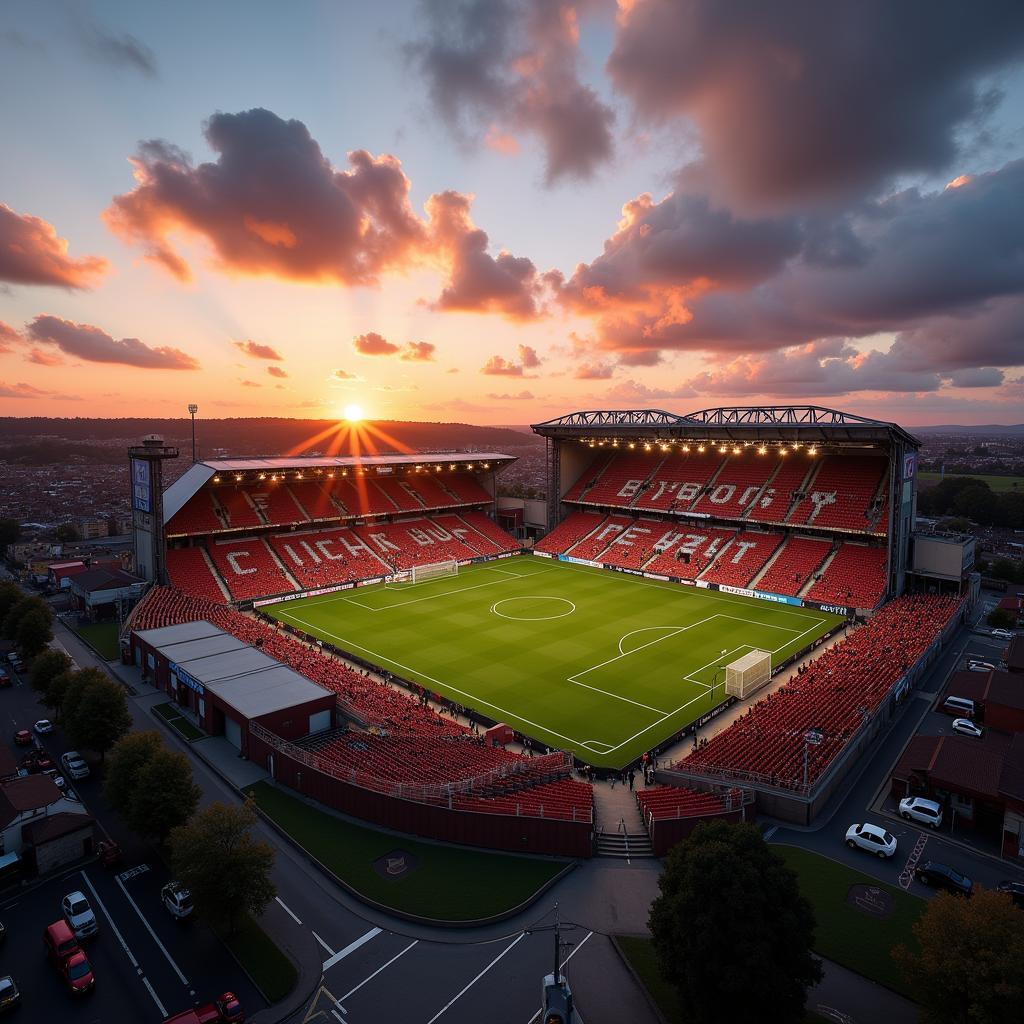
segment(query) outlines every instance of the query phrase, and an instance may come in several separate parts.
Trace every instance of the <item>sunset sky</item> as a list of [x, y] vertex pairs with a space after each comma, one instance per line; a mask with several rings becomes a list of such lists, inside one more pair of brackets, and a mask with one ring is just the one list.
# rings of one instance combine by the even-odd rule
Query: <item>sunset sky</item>
[[430, 0], [136, 3], [6, 0], [0, 11], [0, 415], [183, 415], [192, 400], [205, 416], [334, 416], [354, 402], [375, 418], [528, 424], [579, 408], [665, 408], [679, 413], [719, 405], [818, 403], [910, 424], [1024, 422], [1024, 3], [866, 0], [836, 5], [809, 0]]

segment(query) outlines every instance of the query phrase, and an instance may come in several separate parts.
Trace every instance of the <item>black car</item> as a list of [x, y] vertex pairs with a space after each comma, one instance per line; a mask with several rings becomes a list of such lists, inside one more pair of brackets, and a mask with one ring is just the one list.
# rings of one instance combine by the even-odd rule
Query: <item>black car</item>
[[1024, 882], [1010, 881], [1002, 881], [995, 887], [997, 892], [1008, 894], [1017, 907], [1024, 909]]
[[972, 892], [973, 882], [950, 866], [936, 862], [927, 861], [916, 867], [914, 873], [916, 878], [924, 884], [937, 889], [944, 889], [952, 893], [969, 896]]

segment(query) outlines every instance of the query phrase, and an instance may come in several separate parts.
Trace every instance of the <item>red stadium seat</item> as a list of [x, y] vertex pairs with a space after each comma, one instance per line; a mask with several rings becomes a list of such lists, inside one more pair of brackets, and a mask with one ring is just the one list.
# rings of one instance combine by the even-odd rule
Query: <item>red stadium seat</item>
[[887, 550], [883, 547], [871, 547], [850, 543], [843, 543], [818, 580], [806, 595], [809, 600], [866, 609], [872, 608], [881, 600], [886, 588]]
[[766, 592], [794, 596], [798, 595], [807, 582], [828, 556], [832, 548], [830, 541], [796, 537], [791, 537], [783, 547], [779, 554], [761, 577], [756, 583], [756, 589]]
[[296, 589], [281, 570], [264, 541], [258, 538], [249, 539], [211, 540], [208, 550], [213, 561], [225, 581], [234, 600], [249, 600], [280, 593], [292, 592]]

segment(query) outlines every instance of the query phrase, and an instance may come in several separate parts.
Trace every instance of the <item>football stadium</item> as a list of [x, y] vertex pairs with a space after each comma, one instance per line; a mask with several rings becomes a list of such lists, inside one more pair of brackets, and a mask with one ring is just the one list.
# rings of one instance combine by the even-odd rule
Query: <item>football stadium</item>
[[747, 819], [759, 810], [793, 822], [809, 822], [894, 714], [961, 616], [971, 585], [967, 552], [940, 552], [913, 533], [917, 439], [897, 425], [819, 407], [743, 407], [674, 414], [658, 410], [576, 412], [532, 427], [545, 443], [548, 486], [539, 528], [527, 529], [523, 501], [501, 496], [501, 474], [515, 460], [500, 452], [416, 452], [198, 460], [165, 490], [161, 467], [179, 453], [154, 436], [131, 450], [137, 566], [154, 584], [125, 622], [123, 652], [204, 732], [223, 736], [282, 785], [360, 819], [431, 838], [493, 848], [588, 857], [609, 847], [590, 781], [597, 775], [642, 769], [653, 783], [637, 792], [634, 848], [661, 853], [705, 818]]

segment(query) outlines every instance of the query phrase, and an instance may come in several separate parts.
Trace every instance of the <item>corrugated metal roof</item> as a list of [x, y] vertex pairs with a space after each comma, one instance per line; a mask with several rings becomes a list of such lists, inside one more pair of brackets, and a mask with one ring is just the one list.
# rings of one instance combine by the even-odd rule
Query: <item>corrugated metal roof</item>
[[224, 632], [207, 620], [197, 620], [188, 622], [136, 632], [137, 636], [152, 647], [158, 648], [165, 644], [176, 643], [219, 634]]
[[246, 719], [251, 719], [306, 703], [332, 694], [283, 664], [276, 667], [216, 681], [208, 685], [208, 689]]

